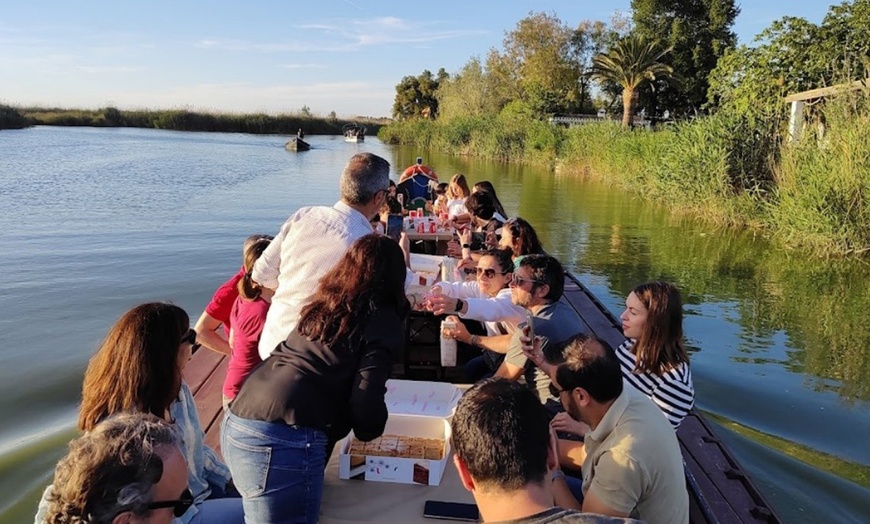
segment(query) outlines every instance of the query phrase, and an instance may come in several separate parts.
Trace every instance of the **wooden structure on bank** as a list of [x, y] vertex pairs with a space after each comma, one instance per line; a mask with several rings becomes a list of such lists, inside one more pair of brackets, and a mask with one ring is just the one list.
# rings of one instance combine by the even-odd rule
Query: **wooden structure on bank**
[[793, 94], [785, 97], [784, 101], [791, 104], [788, 131], [788, 141], [793, 142], [799, 140], [803, 130], [804, 120], [804, 109], [806, 105], [822, 98], [858, 90], [863, 90], [867, 93], [870, 88], [870, 78], [856, 81], [850, 83], [815, 89]]
[[[781, 522], [749, 477], [701, 415], [694, 408], [684, 420], [677, 432], [686, 470], [686, 486], [690, 496], [690, 520], [691, 524], [726, 523], [765, 523], [776, 524]], [[439, 326], [441, 318], [428, 313], [413, 313], [407, 327], [407, 346], [404, 355], [394, 365], [393, 376], [397, 378], [460, 381], [464, 380], [462, 367], [444, 369], [440, 365]], [[204, 349], [195, 353], [184, 371], [185, 379], [194, 396], [206, 442], [220, 454], [220, 428], [222, 417], [222, 385], [226, 374], [228, 359], [223, 355]], [[616, 347], [625, 340], [616, 319], [585, 286], [571, 274], [566, 274], [563, 301], [574, 309], [582, 319], [585, 331], [596, 335]]]

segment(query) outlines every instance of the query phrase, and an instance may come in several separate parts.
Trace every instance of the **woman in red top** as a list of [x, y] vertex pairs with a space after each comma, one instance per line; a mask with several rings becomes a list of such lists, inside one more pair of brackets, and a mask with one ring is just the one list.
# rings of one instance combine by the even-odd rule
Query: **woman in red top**
[[237, 284], [238, 296], [234, 302], [230, 316], [231, 328], [229, 342], [231, 354], [223, 389], [223, 399], [225, 407], [235, 397], [246, 377], [255, 366], [261, 362], [258, 351], [259, 341], [274, 291], [258, 285], [251, 277], [254, 264], [271, 242], [271, 238], [261, 238], [247, 247], [244, 258], [244, 274]]

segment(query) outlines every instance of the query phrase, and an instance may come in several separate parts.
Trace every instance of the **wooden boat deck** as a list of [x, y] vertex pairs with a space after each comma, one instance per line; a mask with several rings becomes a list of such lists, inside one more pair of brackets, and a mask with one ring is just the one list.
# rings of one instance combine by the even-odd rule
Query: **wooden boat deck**
[[[682, 423], [677, 433], [686, 466], [687, 488], [690, 494], [691, 523], [777, 523], [781, 522], [754, 484], [700, 414], [694, 409]], [[202, 350], [195, 353], [185, 369], [185, 379], [194, 395], [206, 443], [220, 453], [220, 427], [222, 415], [222, 387], [227, 365], [227, 357], [208, 350]], [[616, 320], [588, 289], [574, 277], [568, 273], [565, 283], [564, 301], [577, 311], [588, 330], [616, 347], [625, 340]], [[455, 378], [437, 365], [437, 332], [433, 332], [432, 327], [418, 317], [409, 324], [409, 341], [419, 340], [419, 344], [410, 343], [403, 362], [395, 364], [394, 376], [413, 376], [419, 373], [434, 373], [435, 379]]]

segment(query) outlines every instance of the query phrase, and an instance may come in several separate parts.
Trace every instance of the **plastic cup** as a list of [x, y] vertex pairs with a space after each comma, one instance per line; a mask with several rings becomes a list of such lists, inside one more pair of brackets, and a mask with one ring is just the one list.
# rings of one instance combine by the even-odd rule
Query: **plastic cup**
[[441, 324], [440, 350], [441, 356], [441, 365], [445, 367], [452, 367], [456, 366], [457, 354], [457, 341], [453, 338], [446, 338], [444, 335], [444, 330], [453, 330], [456, 328], [456, 324], [452, 321], [444, 320]]

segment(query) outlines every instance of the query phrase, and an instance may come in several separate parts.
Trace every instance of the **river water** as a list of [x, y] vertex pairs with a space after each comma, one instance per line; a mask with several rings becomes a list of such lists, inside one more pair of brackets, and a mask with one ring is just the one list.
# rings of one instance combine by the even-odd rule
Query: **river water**
[[240, 266], [242, 240], [253, 232], [275, 233], [289, 214], [302, 205], [335, 203], [339, 172], [352, 153], [368, 150], [388, 158], [397, 174], [420, 154], [445, 178], [457, 171], [493, 182], [509, 214], [522, 216], [535, 225], [548, 251], [557, 256], [618, 315], [627, 292], [638, 283], [654, 279], [672, 280], [683, 292], [697, 403], [786, 522], [857, 522], [870, 520], [870, 285], [870, 266], [861, 262], [817, 261], [803, 253], [784, 251], [752, 233], [718, 229], [671, 213], [630, 194], [547, 169], [480, 161], [386, 146], [370, 136], [364, 144], [347, 144], [339, 137], [307, 137], [313, 150], [298, 154], [283, 151], [287, 137], [173, 132], [153, 130], [40, 127], [0, 133], [0, 273], [7, 278], [0, 295], [0, 522], [27, 522], [73, 432], [83, 370], [107, 329], [125, 310], [143, 301], [170, 300], [197, 318], [216, 287]]

